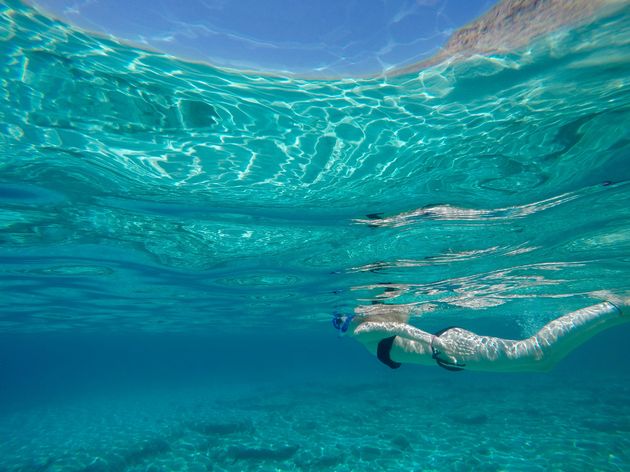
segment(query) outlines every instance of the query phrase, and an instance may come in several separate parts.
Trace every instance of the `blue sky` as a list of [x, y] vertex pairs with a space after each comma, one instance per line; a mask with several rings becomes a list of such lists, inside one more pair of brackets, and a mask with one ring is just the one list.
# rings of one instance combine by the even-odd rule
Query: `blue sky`
[[487, 11], [496, 0], [169, 0], [36, 0], [31, 3], [61, 19], [90, 30], [108, 34], [184, 58], [209, 62], [218, 65], [320, 75], [359, 75], [375, 73], [423, 59], [433, 54], [445, 41], [451, 32]]

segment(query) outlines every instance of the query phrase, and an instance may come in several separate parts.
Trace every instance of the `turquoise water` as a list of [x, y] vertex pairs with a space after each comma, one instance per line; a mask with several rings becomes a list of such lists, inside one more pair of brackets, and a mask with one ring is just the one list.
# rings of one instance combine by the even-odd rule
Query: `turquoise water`
[[627, 325], [600, 335], [545, 375], [488, 375], [409, 366], [391, 372], [350, 339], [339, 339], [330, 325], [330, 313], [381, 304], [403, 305], [414, 313], [414, 324], [429, 331], [456, 324], [487, 335], [527, 337], [552, 318], [598, 301], [605, 290], [623, 294], [630, 284], [630, 9], [619, 10], [580, 26], [556, 32], [514, 52], [451, 61], [417, 73], [383, 79], [310, 80], [225, 71], [133, 48], [83, 33], [47, 18], [15, 1], [0, 5], [0, 471], [317, 470], [628, 470], [630, 466], [630, 368]]

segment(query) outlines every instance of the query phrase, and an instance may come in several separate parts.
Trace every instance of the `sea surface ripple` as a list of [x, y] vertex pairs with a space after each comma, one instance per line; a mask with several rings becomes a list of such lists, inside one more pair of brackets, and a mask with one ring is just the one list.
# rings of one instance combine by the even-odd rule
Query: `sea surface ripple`
[[0, 5], [0, 330], [8, 332], [63, 330], [162, 331], [231, 330], [283, 324], [301, 330], [327, 320], [332, 310], [397, 303], [420, 317], [514, 317], [525, 331], [545, 318], [581, 306], [605, 290], [627, 290], [630, 255], [630, 10], [626, 8], [575, 28], [559, 30], [509, 54], [455, 58], [418, 72], [390, 78], [311, 80], [230, 71], [182, 61], [90, 35], [45, 17], [19, 2], [11, 0]]

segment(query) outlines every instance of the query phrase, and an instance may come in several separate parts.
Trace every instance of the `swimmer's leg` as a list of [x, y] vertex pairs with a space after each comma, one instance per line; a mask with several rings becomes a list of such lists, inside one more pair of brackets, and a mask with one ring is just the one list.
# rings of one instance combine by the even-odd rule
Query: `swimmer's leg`
[[627, 306], [618, 306], [609, 302], [603, 302], [565, 315], [550, 322], [537, 332], [534, 336], [519, 342], [517, 350], [526, 356], [530, 356], [535, 359], [541, 371], [549, 369], [571, 352], [597, 334], [607, 329], [630, 321], [630, 314]]

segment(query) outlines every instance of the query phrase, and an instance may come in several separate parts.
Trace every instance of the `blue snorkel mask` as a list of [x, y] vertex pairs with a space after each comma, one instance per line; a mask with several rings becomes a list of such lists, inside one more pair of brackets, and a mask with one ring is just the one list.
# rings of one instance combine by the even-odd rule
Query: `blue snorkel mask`
[[348, 330], [351, 322], [355, 316], [354, 314], [349, 315], [345, 315], [340, 313], [334, 313], [332, 321], [333, 327], [339, 331], [340, 336], [345, 334]]

